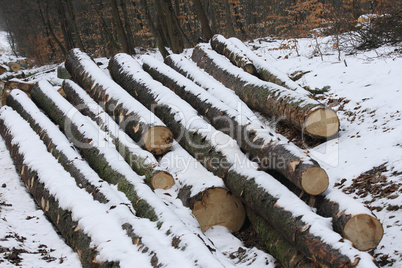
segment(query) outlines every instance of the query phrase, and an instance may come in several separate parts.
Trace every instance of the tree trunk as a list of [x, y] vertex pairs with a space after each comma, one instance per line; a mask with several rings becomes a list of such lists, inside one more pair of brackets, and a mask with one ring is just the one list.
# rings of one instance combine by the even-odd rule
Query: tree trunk
[[159, 50], [162, 55], [163, 58], [167, 57], [169, 54], [165, 47], [161, 34], [155, 26], [150, 14], [147, 2], [145, 1], [147, 0], [141, 0], [141, 5], [143, 6], [145, 14], [144, 14], [146, 18], [148, 26], [153, 34], [155, 39], [156, 39], [157, 45]]
[[[164, 64], [150, 57], [142, 57], [144, 70], [151, 74], [154, 79], [159, 81], [172, 90], [183, 99], [191, 105], [202, 115], [209, 119], [212, 125], [217, 129], [222, 131], [236, 140], [240, 147], [259, 163], [261, 169], [265, 170], [270, 169], [276, 170], [282, 174], [299, 188], [313, 195], [321, 194], [327, 187], [329, 183], [327, 174], [318, 164], [308, 157], [297, 147], [288, 143], [281, 142], [274, 138], [276, 135], [273, 130], [260, 128], [262, 122], [254, 122], [247, 118], [239, 117], [237, 111], [226, 105], [211, 94], [195, 84]], [[173, 65], [173, 60], [169, 57], [165, 60], [168, 64]], [[264, 135], [258, 134], [258, 131], [270, 132]]]
[[13, 89], [19, 89], [23, 91], [29, 96], [30, 96], [30, 93], [34, 85], [33, 83], [28, 83], [16, 81], [7, 81], [4, 85], [3, 91], [1, 97], [1, 106], [6, 105], [6, 99]]
[[235, 65], [243, 69], [247, 72], [253, 75], [257, 73], [255, 66], [254, 66], [252, 61], [243, 53], [240, 52], [236, 46], [232, 45], [231, 47], [228, 43], [225, 42], [224, 36], [218, 34], [213, 36], [210, 42], [212, 48], [217, 52], [225, 56]]
[[71, 23], [73, 26], [74, 34], [78, 44], [79, 48], [83, 50], [85, 49], [83, 42], [81, 38], [81, 35], [78, 27], [73, 5], [72, 0], [65, 0], [67, 8], [67, 11], [70, 18]]
[[202, 32], [203, 32], [204, 40], [207, 41], [211, 39], [213, 35], [212, 31], [209, 25], [209, 22], [203, 7], [201, 1], [202, 0], [194, 0], [194, 5], [196, 9], [197, 15], [201, 24]]
[[[284, 74], [279, 71], [275, 68], [270, 66], [269, 63], [259, 57], [239, 40], [236, 38], [231, 38], [226, 40], [225, 39], [221, 39], [225, 44], [230, 43], [234, 44], [239, 50], [239, 53], [244, 54], [250, 59], [255, 67], [257, 72], [255, 75], [261, 79], [284, 87], [294, 91], [298, 91], [302, 94], [306, 93], [305, 89], [301, 87]], [[236, 66], [240, 67], [239, 65]]]
[[169, 189], [175, 184], [173, 177], [167, 172], [162, 169], [152, 154], [138, 147], [135, 143], [125, 132], [121, 131], [119, 127], [111, 117], [79, 86], [70, 80], [65, 80], [63, 84], [63, 89], [66, 95], [67, 100], [79, 110], [83, 114], [89, 117], [98, 124], [100, 128], [108, 134], [112, 139], [112, 141], [116, 148], [126, 161], [136, 173], [142, 176], [145, 176], [145, 181], [154, 189]]
[[117, 0], [110, 0], [110, 2], [112, 9], [112, 17], [117, 29], [117, 35], [120, 43], [124, 52], [127, 53], [131, 54], [131, 50], [130, 45], [128, 42], [127, 34], [126, 33], [120, 16], [119, 11], [117, 4]]
[[[289, 241], [294, 244], [306, 257], [325, 265], [336, 267], [355, 267], [359, 261], [359, 257], [352, 261], [349, 257], [343, 254], [329, 243], [324, 242], [322, 238], [309, 231], [314, 222], [307, 223], [279, 204], [277, 195], [271, 193], [269, 189], [261, 186], [258, 182], [264, 176], [264, 181], [277, 190], [283, 188], [284, 193], [288, 190], [266, 173], [253, 170], [249, 173], [246, 171], [252, 169], [252, 164], [246, 160], [246, 156], [236, 147], [228, 148], [219, 145], [230, 143], [227, 136], [214, 130], [214, 128], [197, 116], [197, 112], [182, 99], [169, 90], [154, 83], [150, 76], [148, 80], [134, 59], [126, 55], [118, 54], [109, 61], [109, 69], [113, 78], [119, 83], [133, 96], [149, 107], [153, 108], [154, 113], [166, 123], [178, 138], [179, 143], [208, 169], [216, 175], [224, 179], [226, 185], [234, 194], [268, 221]], [[287, 195], [287, 202], [302, 203], [302, 201], [294, 196], [294, 200], [288, 200], [293, 195]], [[177, 112], [174, 107], [180, 107], [184, 118], [178, 119]], [[236, 165], [236, 156], [240, 158], [241, 163], [248, 168], [242, 168]], [[354, 249], [345, 244], [349, 251]], [[324, 225], [316, 228], [322, 229]]]
[[282, 264], [283, 267], [296, 268], [312, 268], [316, 266], [310, 261], [302, 254], [290, 243], [274, 228], [263, 218], [260, 216], [250, 208], [246, 208], [246, 213], [248, 218], [253, 226], [253, 230], [255, 231], [266, 251]]
[[[308, 205], [316, 209], [316, 213], [324, 217], [332, 218], [332, 225], [334, 230], [345, 238], [350, 240], [355, 248], [364, 251], [376, 248], [383, 237], [383, 228], [381, 222], [372, 214], [370, 210], [361, 203], [342, 193], [335, 193], [336, 190], [332, 188], [328, 188], [322, 195], [312, 196], [304, 192], [288, 182], [284, 177], [279, 174], [275, 174], [275, 177], [290, 190]], [[353, 206], [353, 211], [348, 210]]]
[[230, 37], [235, 36], [235, 32], [232, 21], [232, 17], [230, 5], [229, 0], [224, 0], [225, 10], [226, 28], [227, 32]]
[[112, 116], [129, 136], [136, 142], [155, 155], [160, 155], [166, 153], [170, 148], [173, 142], [173, 135], [167, 127], [147, 109], [127, 93], [117, 84], [105, 75], [89, 57], [89, 56], [77, 49], [69, 51], [65, 64], [67, 69], [78, 84], [86, 90], [96, 102], [100, 103], [108, 114]]
[[[19, 113], [21, 117], [25, 119], [44, 143], [47, 149], [58, 161], [64, 168], [75, 180], [78, 187], [83, 189], [90, 194], [96, 200], [103, 204], [105, 204], [109, 207], [114, 207], [125, 206], [124, 199], [116, 198], [114, 191], [109, 184], [104, 181], [90, 168], [88, 164], [77, 151], [72, 148], [71, 144], [57, 126], [47, 118], [31, 100], [21, 91], [15, 90], [7, 99], [7, 104]], [[140, 236], [134, 233], [131, 223], [125, 223], [122, 227], [133, 240], [134, 244], [145, 246], [141, 243]], [[120, 210], [115, 214], [121, 217], [122, 221], [127, 221], [127, 216]], [[155, 252], [152, 258], [156, 258]]]
[[131, 25], [130, 16], [128, 13], [127, 5], [126, 4], [125, 0], [120, 0], [120, 5], [122, 10], [124, 21], [124, 27], [126, 34], [128, 46], [128, 52], [130, 55], [134, 55], [135, 53], [135, 46], [133, 33]]
[[198, 65], [227, 87], [232, 89], [250, 108], [254, 109], [280, 120], [284, 120], [287, 124], [296, 128], [308, 135], [315, 138], [325, 138], [333, 136], [338, 133], [339, 125], [339, 121], [335, 112], [314, 100], [284, 88], [268, 82], [262, 82], [253, 76], [245, 72], [241, 72], [238, 68], [229, 64], [223, 64], [213, 59], [222, 56], [204, 46], [199, 45], [193, 50], [192, 58]]
[[[83, 156], [90, 165], [99, 175], [103, 179], [112, 184], [117, 185], [118, 189], [124, 193], [131, 202], [139, 217], [146, 217], [155, 222], [158, 218], [154, 212], [154, 208], [143, 199], [139, 197], [133, 184], [131, 183], [132, 179], [129, 179], [115, 167], [113, 163], [109, 163], [107, 152], [105, 152], [101, 149], [106, 149], [109, 154], [114, 153], [113, 145], [109, 144], [107, 140], [101, 142], [107, 145], [101, 148], [100, 136], [105, 137], [105, 135], [101, 133], [84, 117], [58, 93], [54, 91], [50, 84], [41, 81], [35, 85], [31, 95], [36, 104], [47, 113], [52, 120], [61, 127], [64, 133], [80, 151]], [[84, 126], [91, 130], [86, 132], [82, 129]], [[97, 133], [97, 135], [92, 134]]]
[[[203, 167], [186, 151], [179, 145], [179, 144], [175, 144], [170, 152], [165, 155], [160, 159], [160, 163], [170, 171], [175, 173], [179, 188], [177, 196], [185, 206], [191, 209], [193, 214], [196, 218], [203, 232], [216, 225], [224, 226], [233, 232], [239, 231], [243, 224], [245, 219], [245, 215], [244, 206], [238, 198], [231, 194], [224, 184], [221, 178], [213, 175]], [[185, 166], [179, 161], [185, 159]], [[195, 176], [194, 170], [198, 170]]]
[[[111, 267], [119, 264], [115, 263], [100, 263], [95, 260], [98, 253], [93, 247], [90, 237], [80, 228], [78, 228], [78, 222], [73, 219], [72, 213], [70, 210], [66, 210], [60, 207], [58, 199], [53, 195], [49, 193], [48, 186], [41, 182], [40, 174], [34, 164], [25, 162], [26, 155], [20, 151], [20, 147], [18, 143], [13, 142], [16, 136], [20, 135], [24, 135], [27, 133], [16, 133], [15, 131], [11, 131], [10, 126], [3, 120], [6, 117], [4, 109], [0, 119], [0, 132], [5, 140], [16, 168], [23, 182], [34, 199], [64, 238], [66, 242], [74, 251], [79, 252], [79, 257], [81, 262], [84, 267]], [[30, 143], [30, 141], [25, 139], [26, 143]], [[52, 164], [47, 168], [52, 169]]]

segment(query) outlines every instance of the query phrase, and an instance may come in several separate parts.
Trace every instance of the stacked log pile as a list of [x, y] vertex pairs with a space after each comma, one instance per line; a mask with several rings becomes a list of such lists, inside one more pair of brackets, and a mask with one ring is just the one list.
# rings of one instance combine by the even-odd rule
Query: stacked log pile
[[[205, 45], [196, 46], [192, 57], [198, 66], [179, 55], [172, 55], [162, 62], [148, 56], [140, 57], [141, 64], [129, 55], [117, 54], [109, 62], [110, 78], [84, 53], [77, 49], [70, 50], [65, 65], [72, 78], [64, 80], [63, 91], [65, 98], [46, 81], [41, 81], [28, 90], [29, 96], [21, 90], [13, 90], [7, 98], [7, 106], [0, 110], [0, 131], [6, 141], [22, 179], [35, 199], [74, 250], [79, 251], [83, 266], [128, 266], [134, 263], [153, 267], [181, 265], [185, 267], [201, 266], [226, 267], [232, 266], [202, 233], [215, 225], [223, 225], [233, 232], [239, 231], [247, 217], [266, 250], [285, 267], [375, 267], [370, 254], [360, 251], [375, 248], [381, 239], [383, 230], [380, 222], [361, 204], [337, 193], [329, 186], [327, 173], [303, 151], [256, 118], [252, 108], [273, 117], [281, 117], [288, 124], [314, 138], [327, 138], [336, 134], [339, 127], [338, 119], [333, 111], [302, 94], [301, 90], [260, 80], [261, 65], [256, 65], [241, 45], [216, 35], [211, 41], [212, 47], [228, 58], [218, 54]], [[178, 199], [198, 221], [199, 231], [194, 230], [174, 213], [157, 193], [164, 190], [167, 196]], [[110, 246], [126, 253], [116, 256], [110, 256]], [[177, 159], [187, 160], [186, 168], [179, 167]], [[78, 209], [77, 201], [87, 206], [87, 211]], [[52, 166], [48, 170], [43, 170], [45, 161]], [[61, 194], [63, 186], [71, 195]], [[353, 202], [354, 210], [348, 209], [348, 202]], [[57, 183], [50, 182], [57, 173]], [[112, 220], [111, 231], [105, 229]], [[104, 222], [95, 228], [97, 220]], [[35, 146], [28, 144], [32, 138]], [[83, 212], [91, 216], [89, 221]], [[97, 234], [110, 232], [107, 236]], [[34, 161], [39, 156], [44, 160]]]

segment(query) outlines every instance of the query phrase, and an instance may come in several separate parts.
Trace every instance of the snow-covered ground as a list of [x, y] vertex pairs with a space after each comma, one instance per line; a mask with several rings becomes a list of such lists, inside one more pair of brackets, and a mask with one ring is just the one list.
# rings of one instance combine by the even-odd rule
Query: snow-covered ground
[[[296, 82], [303, 86], [308, 86], [312, 89], [330, 88], [326, 93], [315, 95], [318, 99], [338, 111], [341, 129], [337, 138], [308, 149], [310, 154], [327, 172], [330, 178], [330, 185], [349, 194], [367, 205], [381, 221], [384, 227], [384, 236], [378, 248], [372, 252], [381, 267], [402, 267], [402, 214], [401, 210], [402, 198], [402, 121], [402, 49], [397, 47], [384, 47], [371, 51], [341, 54], [341, 61], [338, 60], [338, 53], [329, 38], [319, 39], [324, 60], [315, 52], [316, 42], [311, 39], [299, 39], [297, 52], [293, 42], [264, 38], [246, 44], [271, 65], [289, 76], [297, 72], [306, 73]], [[0, 266], [5, 267], [19, 264], [25, 267], [53, 267], [58, 266], [79, 267], [80, 263], [77, 256], [64, 242], [32, 199], [19, 178], [2, 138], [0, 136]], [[218, 227], [209, 230], [206, 234], [225, 255], [235, 252], [242, 246], [241, 242], [223, 228]], [[274, 266], [271, 259], [256, 249], [248, 251], [249, 259], [256, 258], [255, 262], [245, 260], [240, 266], [260, 267], [263, 265]], [[6, 35], [0, 31], [0, 60], [10, 54], [10, 49], [6, 42]], [[39, 78], [55, 81], [55, 71]], [[192, 54], [190, 49], [186, 54]], [[159, 60], [161, 55], [155, 55]]]

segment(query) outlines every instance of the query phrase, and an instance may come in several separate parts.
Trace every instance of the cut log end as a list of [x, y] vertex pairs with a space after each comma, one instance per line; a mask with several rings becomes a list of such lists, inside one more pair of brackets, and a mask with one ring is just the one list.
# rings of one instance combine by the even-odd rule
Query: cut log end
[[212, 189], [208, 189], [203, 195], [201, 201], [196, 201], [192, 211], [199, 223], [203, 232], [204, 232], [213, 226], [218, 225], [224, 226], [233, 232], [239, 231], [245, 220], [245, 210], [243, 205], [239, 199], [230, 193], [227, 189], [221, 188], [214, 188]]
[[166, 190], [171, 188], [175, 183], [174, 178], [169, 173], [164, 171], [157, 172], [159, 173], [154, 174], [151, 180], [151, 185], [153, 189], [162, 189]]
[[338, 133], [339, 127], [339, 120], [336, 114], [336, 112], [328, 108], [323, 107], [310, 112], [305, 121], [305, 131], [310, 135], [315, 137], [324, 138], [330, 137]]
[[245, 71], [253, 75], [254, 75], [258, 72], [257, 71], [254, 65], [252, 64], [246, 64], [243, 68]]
[[301, 185], [302, 187], [305, 192], [311, 195], [318, 195], [324, 192], [327, 188], [329, 184], [329, 179], [327, 173], [320, 167], [314, 166], [309, 168], [302, 174]]
[[154, 126], [156, 127], [152, 127], [145, 132], [143, 136], [143, 141], [145, 149], [155, 155], [161, 155], [169, 151], [172, 145], [173, 141], [174, 138], [172, 133], [167, 127], [161, 126]]
[[371, 215], [367, 214], [358, 214], [351, 217], [347, 222], [344, 228], [344, 237], [350, 240], [357, 249], [364, 251], [376, 248], [383, 236], [384, 231], [382, 225], [378, 219]]

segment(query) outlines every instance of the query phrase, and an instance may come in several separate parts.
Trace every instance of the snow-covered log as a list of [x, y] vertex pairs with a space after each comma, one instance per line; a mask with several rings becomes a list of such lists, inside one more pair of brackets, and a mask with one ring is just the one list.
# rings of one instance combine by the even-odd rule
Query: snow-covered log
[[4, 105], [6, 104], [6, 100], [8, 95], [10, 94], [12, 90], [17, 89], [19, 89], [23, 91], [29, 95], [34, 85], [34, 83], [29, 83], [21, 81], [17, 79], [13, 79], [8, 81], [4, 84], [4, 88], [1, 97], [1, 104]]
[[[320, 194], [325, 191], [329, 183], [327, 174], [319, 165], [305, 154], [296, 146], [291, 143], [280, 140], [272, 129], [267, 128], [263, 128], [263, 123], [256, 119], [253, 120], [241, 114], [212, 95], [165, 64], [149, 56], [142, 56], [144, 70], [151, 74], [153, 78], [159, 81], [172, 90], [183, 99], [191, 105], [202, 115], [209, 119], [212, 125], [217, 129], [222, 131], [236, 140], [240, 147], [259, 163], [261, 169], [272, 169], [282, 174], [298, 187], [310, 194], [315, 195]], [[173, 61], [168, 57], [165, 59], [173, 65]]]
[[282, 120], [288, 124], [300, 130], [307, 135], [317, 138], [326, 138], [335, 135], [339, 129], [339, 121], [335, 112], [331, 109], [304, 95], [298, 93], [272, 83], [260, 80], [256, 77], [245, 72], [241, 69], [233, 65], [223, 56], [212, 50], [206, 44], [199, 44], [193, 51], [192, 58], [198, 65], [210, 74], [216, 79], [232, 90], [251, 108], [273, 117], [277, 120]]
[[246, 213], [248, 218], [253, 225], [253, 229], [259, 238], [265, 250], [281, 263], [283, 267], [306, 268], [310, 267], [314, 267], [313, 263], [309, 260], [293, 245], [288, 241], [274, 228], [262, 217], [260, 216], [250, 208], [246, 208]]
[[225, 56], [234, 64], [239, 67], [243, 69], [247, 72], [253, 75], [255, 75], [257, 71], [252, 61], [239, 49], [234, 45], [228, 42], [226, 42], [226, 40], [222, 35], [216, 34], [211, 38], [210, 43], [212, 48], [217, 52]]
[[257, 76], [261, 79], [279, 85], [297, 92], [301, 94], [306, 94], [306, 90], [301, 87], [295, 82], [290, 79], [287, 75], [281, 72], [273, 66], [272, 66], [267, 62], [258, 56], [252, 51], [240, 40], [236, 38], [232, 37], [228, 39], [227, 38], [226, 42], [230, 42], [234, 45], [239, 49], [240, 49], [241, 53], [246, 55], [253, 63], [257, 71]]
[[236, 142], [227, 135], [215, 129], [201, 118], [191, 106], [167, 88], [162, 85], [145, 72], [133, 58], [124, 54], [118, 54], [110, 60], [109, 67], [112, 77], [128, 91], [145, 105], [152, 106], [154, 111], [174, 133], [179, 143], [208, 169], [216, 175], [224, 179], [225, 184], [231, 192], [263, 217], [289, 241], [295, 245], [307, 258], [324, 265], [335, 267], [354, 267], [359, 264], [363, 267], [375, 267], [369, 254], [357, 251], [349, 244], [342, 241], [342, 237], [331, 229], [329, 220], [314, 213], [307, 205], [271, 176], [262, 171], [258, 171], [255, 163], [251, 162], [241, 151]]
[[77, 109], [97, 123], [101, 129], [111, 136], [113, 143], [119, 152], [138, 175], [145, 175], [147, 183], [154, 189], [166, 189], [171, 188], [174, 184], [174, 179], [169, 173], [161, 169], [155, 157], [149, 152], [142, 149], [123, 131], [120, 128], [114, 120], [77, 84], [70, 80], [65, 80], [63, 84], [63, 89], [67, 98]]
[[175, 177], [178, 179], [179, 189], [177, 196], [185, 206], [190, 208], [204, 232], [210, 228], [216, 225], [224, 226], [232, 232], [239, 231], [245, 220], [245, 214], [244, 207], [240, 200], [231, 193], [226, 187], [222, 179], [214, 175], [203, 167], [200, 163], [177, 143], [174, 143], [170, 152], [163, 156], [160, 161], [160, 164], [176, 176]]
[[98, 102], [105, 110], [105, 111], [115, 119], [126, 133], [136, 142], [147, 150], [156, 155], [160, 155], [166, 153], [170, 148], [173, 141], [173, 136], [170, 130], [157, 118], [139, 102], [133, 98], [103, 72], [89, 56], [78, 49], [71, 49], [68, 54], [65, 63], [66, 68], [76, 82], [88, 92], [94, 100]]
[[62, 128], [64, 133], [74, 144], [78, 148], [85, 159], [98, 174], [103, 179], [111, 184], [116, 185], [117, 189], [125, 194], [135, 211], [137, 217], [146, 218], [156, 223], [162, 232], [167, 232], [171, 241], [171, 245], [179, 249], [191, 260], [221, 267], [222, 263], [213, 255], [218, 254], [211, 243], [204, 237], [202, 233], [194, 233], [188, 229], [178, 217], [166, 205], [144, 182], [144, 177], [137, 175], [123, 159], [107, 136], [96, 124], [87, 117], [83, 116], [80, 112], [58, 93], [50, 84], [45, 81], [40, 81], [34, 87], [32, 91], [32, 98], [47, 114], [50, 118], [54, 121]]
[[[76, 251], [84, 267], [94, 267], [103, 266], [108, 267], [130, 263], [140, 264], [151, 268], [152, 253], [148, 254], [142, 254], [125, 233], [118, 221], [115, 220], [113, 210], [103, 204], [94, 201], [88, 193], [76, 186], [76, 182], [70, 175], [47, 150], [46, 147], [26, 121], [21, 118], [17, 112], [6, 106], [0, 110], [0, 131], [5, 140], [15, 165], [24, 183], [36, 202], [56, 227], [69, 245]], [[116, 252], [125, 252], [126, 254], [116, 254]], [[155, 267], [159, 263], [154, 263]]]

